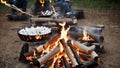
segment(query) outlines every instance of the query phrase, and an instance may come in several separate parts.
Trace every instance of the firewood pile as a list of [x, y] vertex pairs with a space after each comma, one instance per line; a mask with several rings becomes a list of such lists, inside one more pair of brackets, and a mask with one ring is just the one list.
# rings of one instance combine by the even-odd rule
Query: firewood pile
[[28, 63], [34, 67], [43, 68], [86, 68], [84, 67], [91, 68], [95, 68], [99, 66], [99, 64], [100, 58], [98, 54], [101, 50], [102, 53], [103, 48], [102, 44], [104, 39], [103, 40], [103, 36], [101, 35], [103, 27], [97, 26], [92, 27], [86, 26], [78, 27], [80, 26], [71, 26], [65, 27], [66, 23], [60, 23], [59, 25], [61, 26], [61, 30], [60, 32], [55, 34], [44, 44], [42, 44], [38, 46], [33, 49], [29, 50], [29, 44], [27, 43], [24, 44], [21, 51], [19, 60], [24, 63]]

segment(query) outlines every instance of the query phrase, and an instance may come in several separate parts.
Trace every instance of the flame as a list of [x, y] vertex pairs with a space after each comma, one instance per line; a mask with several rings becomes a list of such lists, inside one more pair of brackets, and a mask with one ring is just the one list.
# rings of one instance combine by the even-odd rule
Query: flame
[[83, 36], [82, 40], [89, 40], [89, 36], [87, 34], [86, 28], [84, 28], [83, 32]]
[[37, 57], [35, 52], [34, 50], [33, 56], [27, 56], [26, 59], [27, 60], [37, 59]]
[[45, 1], [43, 0], [39, 0], [39, 1], [42, 5], [43, 8], [44, 6]]
[[65, 31], [65, 28], [66, 22], [62, 22], [64, 23], [60, 23], [58, 24], [62, 26], [61, 35], [60, 39], [65, 39], [65, 43], [68, 39], [67, 32], [69, 31], [70, 27], [70, 25]]
[[[52, 64], [49, 68], [54, 68], [55, 61], [56, 63], [57, 61], [60, 62], [60, 58], [63, 56], [68, 60], [69, 60], [69, 59], [65, 53], [64, 54], [64, 49], [63, 45], [58, 41], [61, 39], [65, 39], [65, 42], [68, 40], [67, 33], [70, 28], [70, 27], [66, 29], [65, 28], [66, 22], [62, 22], [64, 23], [60, 23], [58, 24], [62, 26], [61, 35], [60, 37], [55, 44], [58, 44], [60, 49], [60, 52], [58, 53], [54, 56], [54, 60]], [[66, 58], [66, 57], [67, 57], [68, 58]]]
[[11, 4], [10, 4], [3, 0], [0, 1], [0, 2], [5, 5], [9, 7], [11, 7]]
[[[84, 28], [83, 33], [83, 35], [82, 40], [89, 41], [89, 40], [93, 40], [94, 39], [90, 37], [87, 32], [86, 28]], [[81, 39], [80, 37], [79, 39]]]

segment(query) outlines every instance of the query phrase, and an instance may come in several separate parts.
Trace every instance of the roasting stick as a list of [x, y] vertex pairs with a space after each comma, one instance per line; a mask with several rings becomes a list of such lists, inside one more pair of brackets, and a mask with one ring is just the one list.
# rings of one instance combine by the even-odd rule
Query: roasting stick
[[7, 6], [16, 10], [20, 12], [28, 15], [32, 16], [34, 16], [28, 13], [23, 11], [14, 5], [12, 4], [10, 4], [5, 1], [1, 0], [1, 3]]
[[57, 14], [55, 9], [53, 5], [51, 6], [55, 15], [56, 20], [57, 18]]
[[62, 44], [67, 55], [71, 61], [73, 63], [74, 67], [79, 65], [76, 60], [72, 55], [70, 52], [70, 51], [67, 46], [64, 39], [63, 39], [61, 40], [60, 41], [61, 45]]
[[56, 20], [57, 18], [57, 14], [55, 9], [53, 5], [52, 4], [52, 0], [49, 0], [51, 7], [51, 8], [53, 11], [55, 15]]
[[29, 13], [23, 11], [14, 5], [11, 5], [11, 9], [12, 8], [22, 13], [30, 16], [33, 17], [33, 15]]

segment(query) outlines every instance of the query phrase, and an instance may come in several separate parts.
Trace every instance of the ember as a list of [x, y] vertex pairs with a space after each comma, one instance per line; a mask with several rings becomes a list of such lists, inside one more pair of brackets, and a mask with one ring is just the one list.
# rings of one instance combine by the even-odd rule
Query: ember
[[[70, 36], [69, 38], [68, 32], [70, 28], [70, 26], [67, 28], [65, 28], [66, 23], [64, 23], [66, 22], [58, 24], [62, 27], [60, 28], [62, 28], [60, 34], [55, 35], [52, 39], [47, 42], [46, 44], [42, 45], [39, 46], [30, 52], [24, 54], [25, 58], [26, 56], [26, 61], [29, 61], [29, 63], [34, 65], [38, 67], [46, 67], [46, 65], [50, 68], [62, 68], [60, 67], [67, 68], [73, 67], [77, 68], [84, 67], [88, 67], [93, 65], [93, 67], [97, 65], [98, 65], [99, 59], [99, 58], [98, 54], [94, 51], [96, 47], [95, 45], [87, 46], [74, 39], [73, 40]], [[81, 39], [86, 40], [84, 37]], [[82, 33], [86, 34], [88, 33], [84, 32]], [[51, 63], [51, 64], [49, 63], [50, 61]], [[48, 63], [50, 64], [47, 64]]]

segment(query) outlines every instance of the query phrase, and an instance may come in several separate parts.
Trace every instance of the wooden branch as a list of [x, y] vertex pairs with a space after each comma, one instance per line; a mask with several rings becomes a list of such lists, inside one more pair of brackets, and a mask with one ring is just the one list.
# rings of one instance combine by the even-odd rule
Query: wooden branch
[[71, 40], [68, 40], [67, 42], [73, 53], [75, 58], [76, 58], [77, 61], [80, 66], [82, 65], [82, 61], [81, 63], [79, 56], [76, 51], [74, 47], [71, 42]]
[[64, 39], [61, 39], [60, 41], [63, 46], [65, 51], [67, 55], [71, 61], [73, 63], [74, 67], [78, 65], [79, 65], [76, 60], [72, 55], [69, 50], [66, 44]]

